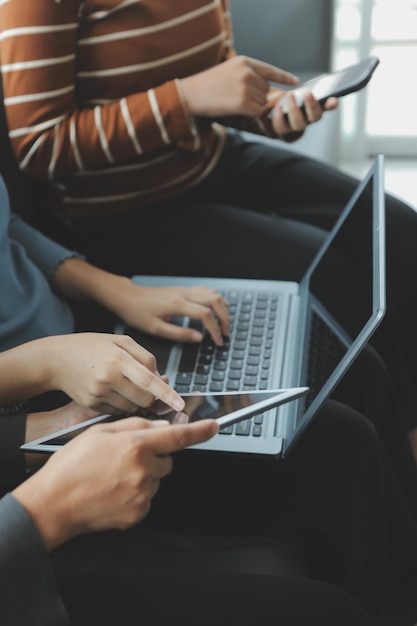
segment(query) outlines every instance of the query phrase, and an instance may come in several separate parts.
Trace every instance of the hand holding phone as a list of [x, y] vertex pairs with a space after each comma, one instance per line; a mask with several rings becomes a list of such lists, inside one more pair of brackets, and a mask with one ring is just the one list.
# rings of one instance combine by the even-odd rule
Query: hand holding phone
[[[378, 64], [380, 60], [375, 56], [371, 56], [358, 63], [337, 71], [320, 75], [307, 81], [290, 92], [295, 96], [297, 104], [301, 109], [304, 105], [304, 98], [307, 92], [311, 92], [316, 99], [323, 105], [328, 98], [333, 97], [340, 97], [359, 90], [366, 86]], [[285, 95], [278, 101], [283, 110], [284, 114], [288, 113], [288, 102]]]

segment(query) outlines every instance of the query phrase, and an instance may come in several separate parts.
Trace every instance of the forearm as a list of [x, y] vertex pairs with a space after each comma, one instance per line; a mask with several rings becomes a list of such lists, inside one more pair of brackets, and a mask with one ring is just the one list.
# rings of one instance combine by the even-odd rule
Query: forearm
[[56, 270], [52, 279], [52, 283], [55, 289], [63, 296], [70, 299], [81, 301], [89, 301], [94, 302], [112, 311], [114, 303], [117, 299], [121, 289], [125, 286], [129, 284], [130, 280], [125, 277], [109, 273], [86, 262], [79, 258], [73, 258], [66, 259]]
[[22, 401], [55, 388], [54, 365], [53, 354], [55, 350], [59, 349], [59, 337], [47, 337], [31, 341], [1, 353], [0, 358], [0, 404], [11, 404]]
[[69, 626], [69, 620], [58, 591], [53, 572], [48, 556], [37, 531], [32, 521], [25, 511], [12, 495], [8, 494], [0, 502], [0, 551], [2, 556], [0, 567], [0, 581], [2, 592], [2, 601], [0, 607], [0, 624], [42, 624], [46, 626]]
[[51, 550], [66, 542], [73, 534], [71, 526], [71, 511], [67, 510], [63, 502], [62, 493], [55, 488], [53, 479], [46, 480], [42, 480], [41, 475], [42, 469], [41, 469], [29, 479], [18, 486], [12, 493], [15, 498], [29, 515], [38, 532], [47, 551]]

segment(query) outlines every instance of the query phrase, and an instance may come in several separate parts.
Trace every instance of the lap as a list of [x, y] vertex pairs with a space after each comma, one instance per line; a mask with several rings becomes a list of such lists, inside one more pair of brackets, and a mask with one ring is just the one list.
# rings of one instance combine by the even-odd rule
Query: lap
[[239, 572], [225, 571], [218, 567], [205, 567], [212, 550], [201, 547], [187, 556], [174, 550], [165, 552], [162, 562], [157, 558], [145, 567], [135, 557], [135, 551], [130, 549], [123, 556], [111, 561], [112, 574], [105, 568], [86, 574], [60, 577], [59, 582], [73, 626], [85, 626], [96, 623], [106, 626], [117, 624], [128, 626], [140, 623], [161, 626], [170, 621], [180, 621], [184, 626], [198, 624], [210, 626], [216, 624], [228, 626], [233, 623], [266, 625], [270, 623], [273, 615], [288, 626], [304, 626], [313, 619], [323, 626], [352, 626], [371, 626], [372, 622], [365, 610], [355, 598], [337, 586], [321, 581], [252, 573], [243, 570]]
[[[286, 607], [295, 626], [304, 609], [287, 600], [299, 594], [309, 602], [310, 592], [320, 598], [320, 580], [324, 583], [322, 599], [328, 592], [330, 604], [333, 593], [326, 585], [343, 589], [374, 612], [380, 611], [381, 592], [388, 605], [412, 569], [416, 527], [407, 517], [402, 501], [388, 475], [378, 441], [370, 424], [353, 411], [330, 401], [326, 411], [317, 418], [286, 460], [282, 462], [251, 460], [183, 452], [174, 459], [174, 472], [164, 481], [148, 516], [139, 526], [123, 532], [113, 531], [75, 539], [53, 555], [59, 582], [69, 604], [90, 593], [101, 595], [110, 615], [115, 605], [128, 607], [125, 625], [129, 623], [134, 601], [159, 623], [169, 611], [180, 612], [184, 591], [190, 592], [195, 606], [205, 605], [207, 590], [210, 594], [210, 610], [214, 614], [224, 603], [231, 608], [240, 598], [241, 620], [255, 610], [261, 599], [269, 607], [256, 623], [266, 623], [273, 602]], [[268, 545], [287, 537], [297, 541], [305, 554], [311, 579], [291, 580], [279, 575], [254, 575], [249, 571], [230, 572], [210, 560], [214, 551], [226, 551], [237, 546]], [[386, 515], [387, 508], [396, 513], [389, 522]], [[186, 608], [185, 623], [194, 613]], [[337, 600], [334, 611], [341, 610]]]

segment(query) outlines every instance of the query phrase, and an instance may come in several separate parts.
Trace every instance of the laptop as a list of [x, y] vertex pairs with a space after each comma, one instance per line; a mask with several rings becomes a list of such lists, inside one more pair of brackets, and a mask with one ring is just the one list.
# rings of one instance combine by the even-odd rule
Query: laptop
[[[180, 344], [152, 337], [118, 322], [114, 332], [128, 334], [157, 356], [158, 370], [167, 374], [171, 383], [179, 393], [280, 389], [308, 386], [309, 392], [306, 396], [265, 413], [262, 430], [246, 428], [243, 433], [231, 428], [221, 430], [213, 439], [194, 447], [202, 450], [285, 457], [296, 443], [324, 401], [328, 397], [381, 322], [385, 312], [385, 233], [384, 156], [378, 155], [352, 196], [299, 283], [290, 281], [180, 276], [133, 276], [133, 281], [146, 286], [193, 285], [206, 285], [219, 291], [230, 302], [231, 334], [225, 345], [219, 349], [207, 335], [201, 344]], [[361, 228], [363, 245], [345, 235]], [[180, 318], [176, 323], [199, 326], [192, 319]]]

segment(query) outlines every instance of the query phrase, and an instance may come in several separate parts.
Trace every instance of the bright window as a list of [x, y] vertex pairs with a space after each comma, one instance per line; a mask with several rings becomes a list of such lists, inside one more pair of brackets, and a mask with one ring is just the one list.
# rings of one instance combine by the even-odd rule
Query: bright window
[[417, 156], [417, 0], [335, 0], [333, 65], [336, 70], [370, 55], [379, 56], [380, 63], [367, 87], [358, 93], [344, 97], [341, 101], [342, 158], [365, 158], [381, 151], [389, 156]]

